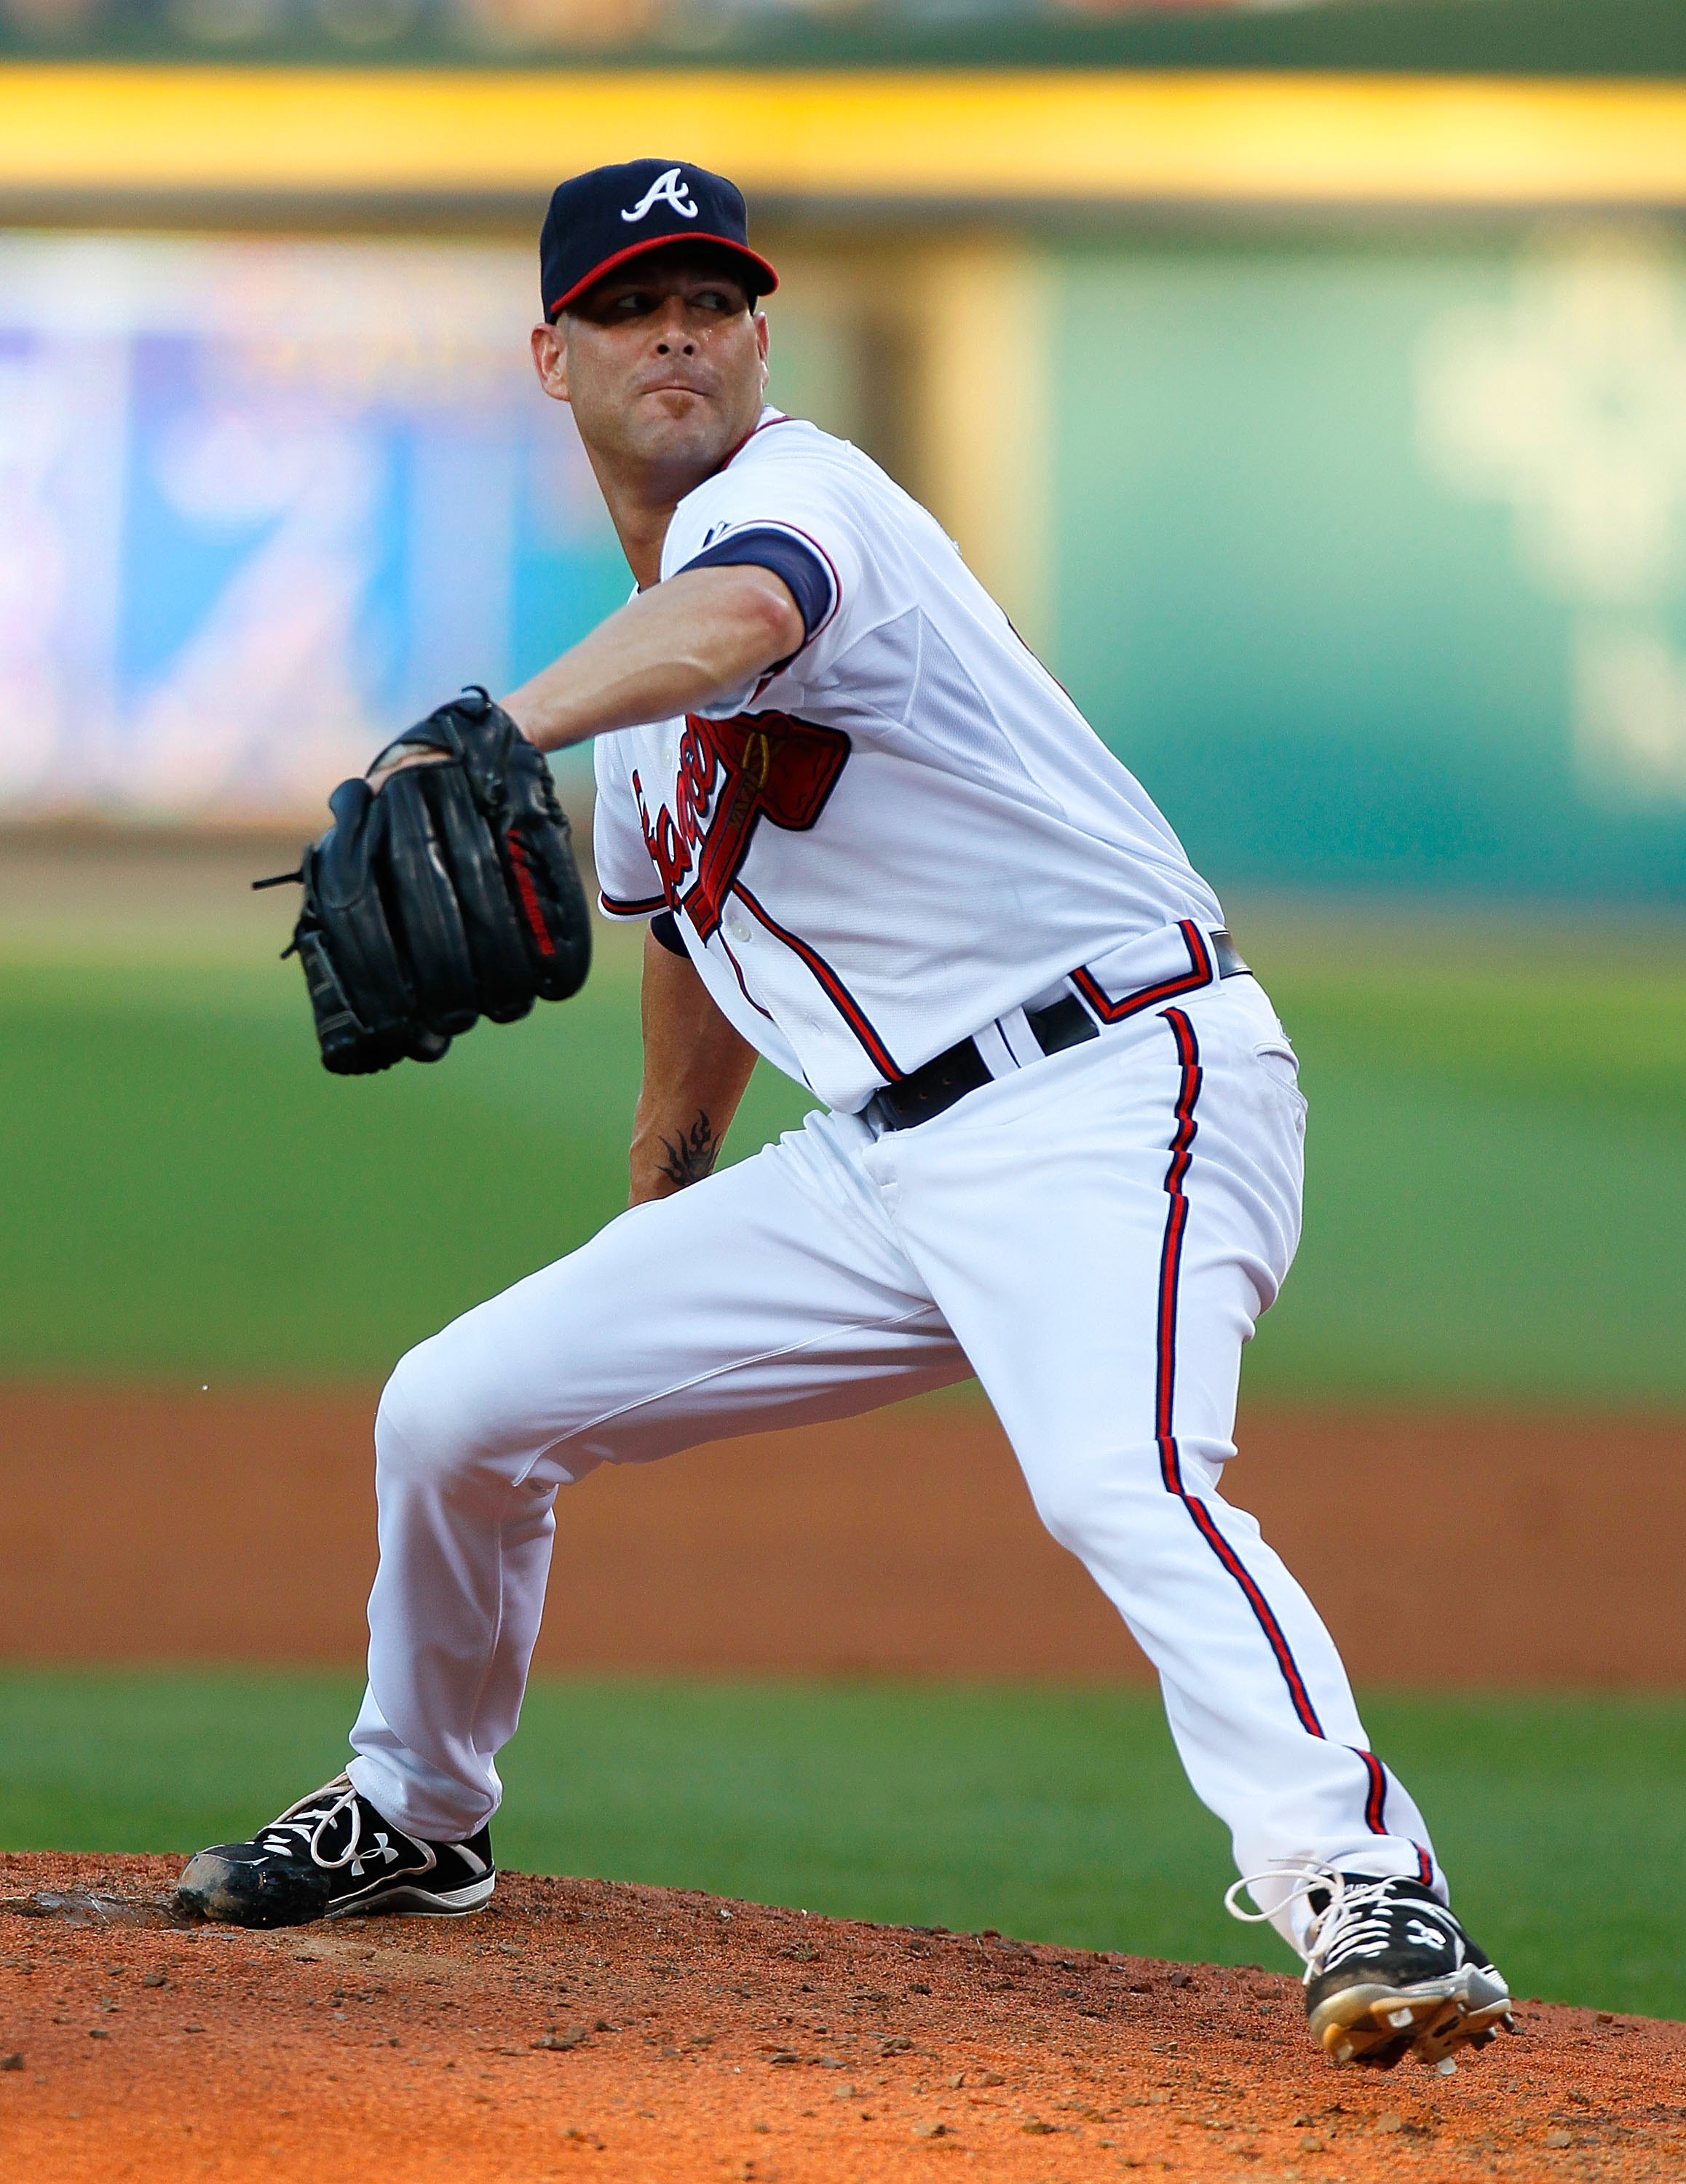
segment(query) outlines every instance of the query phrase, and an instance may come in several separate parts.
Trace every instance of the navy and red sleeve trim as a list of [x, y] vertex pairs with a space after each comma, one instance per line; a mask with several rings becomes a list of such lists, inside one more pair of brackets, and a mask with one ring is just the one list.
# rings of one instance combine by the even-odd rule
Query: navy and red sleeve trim
[[709, 546], [682, 566], [685, 570], [726, 566], [758, 566], [767, 569], [784, 581], [803, 616], [804, 643], [810, 640], [831, 614], [836, 599], [835, 579], [826, 560], [816, 547], [794, 532], [770, 525], [757, 525], [737, 531]]
[[639, 899], [617, 898], [601, 888], [598, 899], [604, 911], [612, 916], [627, 918], [650, 915], [666, 908], [665, 897], [661, 894]]

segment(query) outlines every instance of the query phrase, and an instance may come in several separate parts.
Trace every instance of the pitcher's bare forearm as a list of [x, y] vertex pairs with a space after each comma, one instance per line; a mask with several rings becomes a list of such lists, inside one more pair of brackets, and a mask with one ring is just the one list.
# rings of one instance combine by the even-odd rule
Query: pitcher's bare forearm
[[644, 1064], [630, 1155], [632, 1206], [669, 1195], [710, 1173], [754, 1066], [757, 1053], [722, 1017], [692, 964], [646, 936], [642, 997]]
[[799, 649], [805, 637], [802, 616], [784, 580], [760, 566], [748, 565], [682, 571], [626, 604], [565, 654], [501, 702], [524, 733], [543, 750], [559, 749], [608, 732], [680, 716], [731, 691]]

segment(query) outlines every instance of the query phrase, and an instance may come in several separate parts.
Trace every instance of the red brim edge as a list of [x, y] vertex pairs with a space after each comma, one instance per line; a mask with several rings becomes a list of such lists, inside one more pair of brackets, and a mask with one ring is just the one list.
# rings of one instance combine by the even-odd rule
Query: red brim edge
[[778, 276], [769, 262], [746, 246], [733, 240], [711, 232], [649, 237], [632, 244], [601, 261], [548, 306], [547, 317], [553, 321], [559, 312], [620, 265], [640, 255], [677, 244], [707, 243], [724, 248], [752, 265], [763, 278], [760, 293], [770, 293], [778, 287]]

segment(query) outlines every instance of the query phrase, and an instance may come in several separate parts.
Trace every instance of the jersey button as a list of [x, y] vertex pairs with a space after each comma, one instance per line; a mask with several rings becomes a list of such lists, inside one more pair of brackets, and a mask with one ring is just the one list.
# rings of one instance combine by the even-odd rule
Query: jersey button
[[751, 941], [753, 935], [751, 926], [740, 916], [733, 912], [727, 919], [728, 929], [734, 939], [741, 944], [747, 944]]

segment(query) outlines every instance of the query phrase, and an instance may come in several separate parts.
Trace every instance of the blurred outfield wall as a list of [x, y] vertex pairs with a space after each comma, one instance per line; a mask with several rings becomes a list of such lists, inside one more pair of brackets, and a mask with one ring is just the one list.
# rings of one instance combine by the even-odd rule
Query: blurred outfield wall
[[1686, 897], [1686, 256], [1667, 226], [1561, 220], [1488, 241], [1211, 241], [1199, 247], [1087, 245], [1050, 259], [1049, 623], [1054, 660], [1103, 734], [1150, 783], [1210, 869], [1252, 882], [1465, 888], [1564, 897]]
[[[940, 203], [916, 124], [960, 148], [989, 110], [965, 83], [802, 90], [802, 127], [771, 101], [737, 142], [711, 120], [697, 153], [749, 174], [760, 237], [787, 272], [772, 302], [775, 399], [860, 442], [931, 504], [1107, 739], [1143, 777], [1218, 882], [1669, 901], [1686, 896], [1686, 115], [1624, 169], [1619, 103], [1530, 107], [1533, 148], [1494, 164], [1475, 109], [1448, 135], [1443, 108], [1365, 88], [1284, 92], [1231, 78], [1207, 99], [1132, 79], [1089, 97], [1066, 77], [1043, 123], [1069, 122], [1074, 148], [1001, 137], [1019, 198], [988, 200], [986, 158]], [[63, 215], [0, 235], [0, 816], [81, 811], [225, 822], [316, 811], [326, 785], [462, 681], [516, 681], [615, 604], [629, 582], [565, 412], [538, 394], [526, 359], [538, 195], [456, 185], [398, 211], [323, 189], [305, 218], [273, 194], [300, 123], [288, 109], [252, 131], [253, 190], [225, 137], [193, 191], [156, 197], [152, 233]], [[847, 201], [777, 187], [828, 128], [859, 167]], [[624, 120], [575, 142], [576, 159], [625, 154]], [[1559, 157], [1577, 192], [1597, 207], [1547, 205]], [[1290, 159], [1278, 153], [1284, 114], [1314, 133]], [[170, 133], [130, 100], [130, 135]], [[537, 133], [543, 172], [573, 164]], [[412, 95], [450, 103], [448, 78]]]

